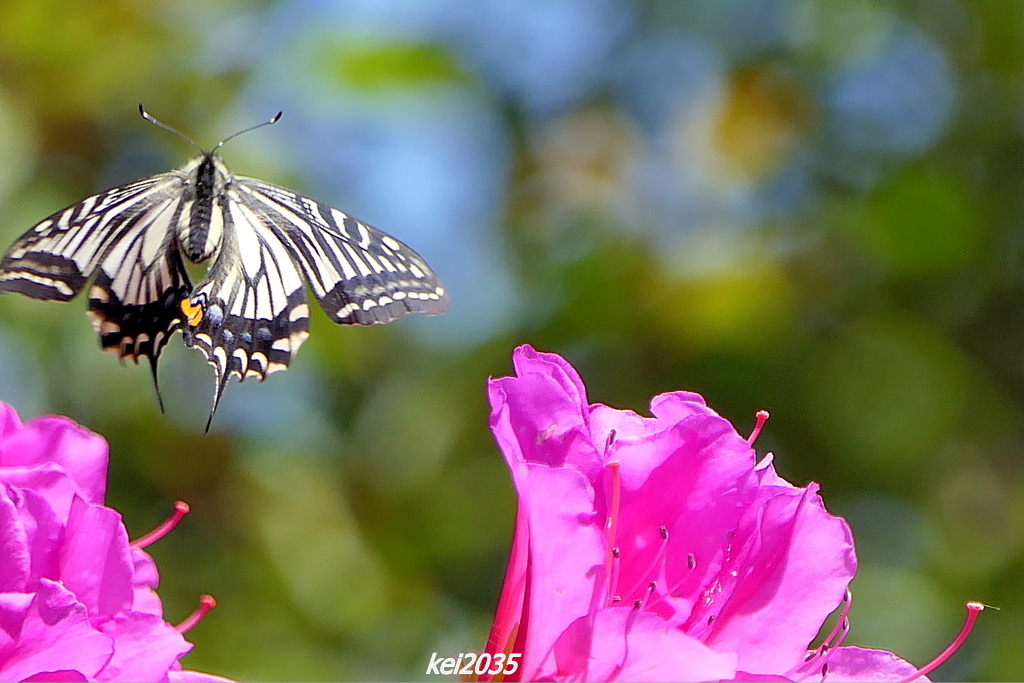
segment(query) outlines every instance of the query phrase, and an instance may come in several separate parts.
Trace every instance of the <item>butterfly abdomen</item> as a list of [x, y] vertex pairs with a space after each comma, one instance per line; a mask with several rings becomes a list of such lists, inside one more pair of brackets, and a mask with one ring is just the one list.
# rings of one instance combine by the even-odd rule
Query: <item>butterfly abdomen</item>
[[179, 240], [188, 259], [195, 263], [203, 263], [218, 252], [223, 231], [223, 215], [217, 199], [223, 184], [223, 172], [218, 168], [213, 154], [205, 154], [195, 169], [191, 183], [193, 194], [192, 201], [187, 204], [187, 211], [181, 217]]

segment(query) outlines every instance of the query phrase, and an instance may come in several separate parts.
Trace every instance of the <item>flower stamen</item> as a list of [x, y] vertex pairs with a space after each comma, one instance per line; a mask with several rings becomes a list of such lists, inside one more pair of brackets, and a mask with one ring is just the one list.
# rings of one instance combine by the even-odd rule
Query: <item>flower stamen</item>
[[[621, 461], [613, 460], [607, 464], [611, 477], [611, 500], [608, 519], [606, 526], [606, 543], [608, 550], [605, 565], [605, 576], [608, 577], [607, 596], [612, 596], [616, 592], [618, 573], [618, 558], [621, 553], [615, 545], [619, 512], [621, 501], [621, 476], [620, 471]], [[614, 438], [610, 433], [609, 442]]]
[[210, 595], [204, 595], [200, 597], [200, 604], [192, 614], [174, 628], [180, 633], [184, 634], [193, 628], [204, 619], [207, 613], [217, 605], [216, 600]]
[[[840, 646], [845, 639], [845, 635], [849, 630], [849, 615], [852, 605], [852, 594], [848, 587], [843, 598], [843, 609], [838, 620], [830, 633], [819, 647], [819, 650], [823, 653], [832, 648]], [[838, 634], [840, 637], [836, 640]]]
[[760, 434], [765, 424], [769, 417], [768, 411], [761, 410], [756, 413], [756, 423], [751, 433], [747, 439], [748, 444], [752, 445]]
[[[669, 534], [666, 527], [663, 525], [659, 527], [659, 535], [661, 539], [661, 544], [655, 556], [651, 562], [648, 570], [640, 574], [636, 582], [630, 589], [627, 594], [631, 595], [638, 591], [645, 580], [650, 576], [657, 577], [661, 575], [661, 570], [664, 566], [666, 562], [666, 557]], [[643, 600], [645, 606], [650, 606], [649, 598], [657, 586], [656, 578], [649, 582], [646, 595]]]
[[177, 501], [174, 505], [174, 511], [171, 516], [154, 530], [130, 543], [130, 547], [139, 549], [144, 548], [159, 540], [172, 530], [190, 510], [188, 504], [182, 501]]
[[604, 456], [608, 457], [610, 449], [615, 442], [617, 435], [617, 431], [614, 429], [610, 430], [606, 440]]
[[618, 583], [621, 567], [621, 552], [619, 548], [614, 547], [611, 549], [612, 561], [608, 584], [608, 593], [611, 594], [615, 593], [618, 587]]
[[833, 653], [844, 641], [850, 630], [849, 615], [852, 605], [852, 594], [848, 587], [844, 595], [842, 604], [843, 608], [837, 621], [830, 633], [818, 647], [807, 653], [803, 662], [787, 672], [785, 677], [797, 680], [803, 680], [813, 674], [813, 669], [821, 664], [827, 672], [827, 664]]
[[972, 630], [979, 614], [986, 607], [983, 603], [972, 601], [966, 604], [968, 614], [963, 627], [957, 637], [947, 648], [928, 664], [910, 676], [902, 679], [900, 683], [909, 683], [925, 676], [942, 664], [964, 643]]

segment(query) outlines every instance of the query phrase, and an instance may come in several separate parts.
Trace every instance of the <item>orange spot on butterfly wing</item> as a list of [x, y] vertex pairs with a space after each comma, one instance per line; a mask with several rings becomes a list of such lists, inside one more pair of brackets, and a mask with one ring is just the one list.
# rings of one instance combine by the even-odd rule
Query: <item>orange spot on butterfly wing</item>
[[193, 304], [191, 299], [185, 298], [180, 302], [180, 307], [187, 320], [190, 327], [198, 326], [202, 321], [204, 314], [203, 303]]

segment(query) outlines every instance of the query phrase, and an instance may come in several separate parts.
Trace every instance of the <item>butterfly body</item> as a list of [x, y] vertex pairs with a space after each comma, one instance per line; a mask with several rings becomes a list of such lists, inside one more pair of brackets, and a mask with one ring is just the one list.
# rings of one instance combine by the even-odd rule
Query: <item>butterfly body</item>
[[[0, 291], [15, 291], [37, 299], [69, 301], [92, 279], [87, 309], [104, 350], [137, 363], [140, 356], [149, 358], [155, 380], [158, 356], [174, 332], [182, 331], [186, 345], [199, 349], [216, 371], [215, 411], [229, 376], [260, 379], [286, 368], [310, 332], [307, 284], [328, 316], [338, 323], [364, 325], [386, 323], [408, 312], [443, 313], [448, 307], [447, 293], [425, 261], [408, 246], [328, 205], [258, 179], [233, 175], [216, 152], [205, 152], [178, 169], [101, 192], [48, 217], [19, 238], [0, 261]], [[210, 265], [203, 281], [194, 287], [183, 260]]]
[[203, 263], [213, 255], [219, 247], [223, 231], [223, 208], [218, 200], [223, 194], [226, 183], [230, 175], [225, 165], [216, 155], [209, 153], [195, 159], [179, 171], [183, 176], [187, 213], [183, 212], [181, 221], [178, 226], [179, 242], [184, 248], [184, 253], [194, 263]]

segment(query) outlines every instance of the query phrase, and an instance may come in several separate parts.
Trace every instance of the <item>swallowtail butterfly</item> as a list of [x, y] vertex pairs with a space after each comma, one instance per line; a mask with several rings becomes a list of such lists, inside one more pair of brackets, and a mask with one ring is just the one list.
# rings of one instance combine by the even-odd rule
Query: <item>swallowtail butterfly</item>
[[[449, 299], [437, 276], [418, 254], [401, 242], [331, 206], [256, 178], [231, 174], [217, 152], [224, 143], [242, 133], [279, 121], [280, 113], [269, 121], [237, 133], [173, 171], [149, 177], [95, 194], [48, 217], [20, 237], [0, 260], [0, 291], [15, 291], [36, 299], [68, 301], [89, 283], [88, 312], [104, 349], [122, 359], [148, 358], [162, 411], [163, 405], [157, 380], [157, 358], [173, 333], [182, 330], [186, 346], [198, 348], [217, 373], [211, 421], [229, 377], [262, 379], [286, 368], [310, 332], [306, 283], [329, 318], [340, 324], [366, 325], [386, 323], [411, 311], [435, 315], [447, 311]], [[197, 264], [210, 263], [205, 280], [193, 287], [183, 258]], [[147, 121], [178, 134], [198, 148], [191, 139], [150, 117], [140, 104], [140, 112]]]

